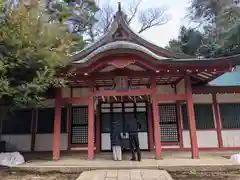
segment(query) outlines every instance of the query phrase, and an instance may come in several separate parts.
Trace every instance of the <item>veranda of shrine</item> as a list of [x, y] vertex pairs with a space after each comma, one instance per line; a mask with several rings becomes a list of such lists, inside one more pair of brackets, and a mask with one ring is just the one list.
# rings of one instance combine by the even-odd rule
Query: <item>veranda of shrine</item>
[[[115, 15], [113, 23], [107, 33], [95, 43], [72, 55], [72, 63], [60, 74], [68, 80], [67, 87], [55, 90], [54, 98], [45, 101], [48, 108], [26, 109], [22, 113], [26, 122], [26, 127], [20, 132], [13, 128], [10, 122], [3, 124], [2, 139], [6, 141], [8, 148], [13, 147], [21, 151], [53, 151], [53, 160], [59, 160], [61, 151], [73, 152], [78, 151], [87, 151], [89, 159], [93, 159], [96, 153], [103, 151], [111, 151], [110, 136], [110, 119], [118, 116], [123, 122], [127, 121], [127, 114], [132, 114], [141, 121], [143, 128], [139, 133], [140, 146], [142, 150], [154, 151], [156, 159], [164, 158], [161, 152], [165, 150], [184, 151], [191, 150], [192, 158], [199, 158], [199, 150], [223, 150], [240, 149], [240, 121], [239, 117], [240, 113], [240, 90], [239, 86], [230, 87], [219, 87], [207, 85], [208, 83], [227, 72], [231, 72], [240, 61], [240, 56], [210, 59], [193, 58], [185, 55], [172, 53], [149, 42], [139, 36], [132, 31], [126, 22], [126, 17], [120, 8]], [[125, 128], [123, 123], [123, 133]]]

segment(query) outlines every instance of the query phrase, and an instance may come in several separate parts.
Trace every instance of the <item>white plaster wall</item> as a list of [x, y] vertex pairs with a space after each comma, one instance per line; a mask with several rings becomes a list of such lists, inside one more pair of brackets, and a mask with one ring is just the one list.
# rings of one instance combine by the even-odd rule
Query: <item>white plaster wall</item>
[[[111, 150], [111, 142], [110, 133], [101, 133], [101, 150]], [[148, 148], [148, 133], [146, 132], [140, 132], [138, 133], [139, 143], [140, 149], [147, 150]]]
[[180, 148], [180, 146], [164, 146], [163, 144], [162, 148], [165, 149], [173, 149]]
[[218, 104], [219, 103], [240, 103], [240, 93], [232, 93], [230, 94], [217, 94], [216, 96]]
[[157, 88], [157, 93], [162, 94], [175, 94], [175, 90], [173, 86], [172, 88], [171, 85], [158, 85]]
[[[162, 94], [175, 94], [175, 88], [173, 87], [170, 86], [172, 85], [158, 85], [157, 88], [157, 93]], [[164, 103], [162, 104], [167, 103], [174, 103], [177, 101], [159, 101], [159, 103]]]
[[[217, 132], [213, 130], [211, 131], [207, 130], [207, 131], [202, 130], [200, 131], [197, 130], [197, 135], [198, 147], [201, 148], [218, 147], [218, 145]], [[191, 146], [190, 138], [188, 130], [184, 130], [183, 133], [183, 144], [184, 148], [190, 148]]]
[[[86, 147], [72, 147], [71, 149], [72, 151], [83, 150], [88, 150], [88, 149], [87, 145]], [[94, 147], [94, 151], [96, 148], [97, 147]]]
[[[53, 134], [36, 134], [35, 145], [35, 151], [52, 151], [53, 149]], [[68, 146], [68, 134], [66, 133], [61, 133], [60, 138], [60, 150], [67, 150]]]
[[21, 151], [26, 152], [31, 151], [31, 136], [30, 134], [28, 135], [2, 135], [1, 138], [2, 140], [6, 141], [6, 150], [9, 151]]
[[101, 150], [111, 150], [111, 144], [110, 133], [101, 133]]
[[146, 132], [140, 132], [138, 133], [139, 143], [140, 149], [147, 150], [148, 148], [148, 133]]
[[72, 96], [75, 97], [87, 97], [88, 95], [88, 88], [73, 88], [72, 91], [73, 91], [72, 94], [73, 92]]
[[222, 130], [222, 137], [223, 143], [223, 147], [240, 147], [240, 130]]
[[192, 99], [193, 97], [193, 103], [212, 103], [213, 102], [212, 95], [213, 94], [193, 94]]
[[64, 98], [69, 98], [71, 95], [71, 88], [67, 87], [61, 89], [63, 99]]
[[176, 88], [177, 94], [181, 94], [185, 93], [185, 86], [184, 79], [182, 79], [176, 86]]

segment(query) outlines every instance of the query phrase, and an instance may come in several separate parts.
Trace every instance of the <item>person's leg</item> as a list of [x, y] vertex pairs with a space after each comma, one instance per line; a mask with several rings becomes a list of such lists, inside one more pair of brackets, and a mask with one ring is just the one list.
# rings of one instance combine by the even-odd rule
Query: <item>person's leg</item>
[[137, 153], [138, 161], [141, 161], [141, 153], [139, 143], [138, 134], [135, 134], [134, 137], [134, 142], [136, 149]]
[[130, 160], [136, 160], [134, 149], [134, 140], [133, 135], [129, 135], [130, 149], [130, 150], [132, 154], [132, 159]]
[[116, 146], [112, 146], [113, 154], [113, 158], [116, 162], [117, 158]]
[[120, 160], [121, 162], [122, 158], [122, 155], [121, 146], [116, 146], [117, 152], [117, 156], [118, 160]]

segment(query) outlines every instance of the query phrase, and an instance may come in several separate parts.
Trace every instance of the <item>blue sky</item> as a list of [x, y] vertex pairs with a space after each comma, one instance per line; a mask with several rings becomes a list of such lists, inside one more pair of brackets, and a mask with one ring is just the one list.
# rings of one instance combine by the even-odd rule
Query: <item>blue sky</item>
[[[167, 8], [167, 13], [170, 17], [170, 19], [168, 23], [164, 25], [156, 27], [153, 28], [141, 34], [143, 37], [152, 42], [158, 45], [163, 47], [168, 44], [169, 40], [178, 36], [180, 26], [183, 25], [188, 25], [188, 21], [185, 17], [187, 13], [186, 9], [189, 5], [189, 0], [142, 0], [141, 7], [146, 8], [146, 7], [150, 7], [163, 6]], [[100, 0], [101, 5], [102, 4], [108, 2], [116, 6], [118, 1], [114, 0]], [[128, 5], [127, 1], [128, 2], [132, 0], [119, 0], [122, 4], [123, 8], [127, 6]], [[132, 28], [137, 31], [137, 24], [132, 24]]]

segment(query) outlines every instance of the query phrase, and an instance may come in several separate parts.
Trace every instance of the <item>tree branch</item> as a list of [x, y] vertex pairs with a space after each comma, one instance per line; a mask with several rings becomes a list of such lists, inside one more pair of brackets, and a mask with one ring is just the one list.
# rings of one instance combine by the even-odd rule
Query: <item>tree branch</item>
[[131, 22], [135, 17], [139, 9], [140, 3], [141, 5], [142, 0], [137, 0], [139, 1], [134, 1], [133, 3], [129, 5], [129, 9], [130, 17], [127, 22], [129, 25]]
[[143, 11], [139, 13], [139, 17], [138, 18], [141, 25], [141, 27], [138, 33], [141, 33], [155, 26], [157, 26], [162, 25], [167, 23], [169, 19], [168, 17], [169, 16], [165, 14], [166, 10], [165, 8], [150, 8], [148, 9]]

